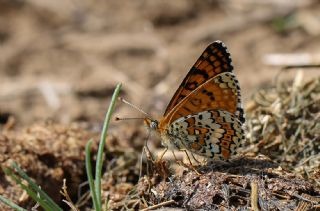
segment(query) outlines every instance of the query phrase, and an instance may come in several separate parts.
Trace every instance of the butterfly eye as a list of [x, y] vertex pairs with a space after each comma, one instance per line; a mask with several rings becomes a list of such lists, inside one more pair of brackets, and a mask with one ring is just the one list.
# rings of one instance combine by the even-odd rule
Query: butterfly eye
[[150, 127], [152, 129], [157, 129], [158, 127], [158, 121], [154, 120], [151, 120]]

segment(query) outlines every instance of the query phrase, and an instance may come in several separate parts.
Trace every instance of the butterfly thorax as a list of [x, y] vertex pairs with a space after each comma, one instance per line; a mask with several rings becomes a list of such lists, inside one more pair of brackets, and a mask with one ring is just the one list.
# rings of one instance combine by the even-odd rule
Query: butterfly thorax
[[168, 147], [170, 149], [181, 149], [180, 142], [181, 141], [174, 137], [174, 134], [170, 133], [169, 125], [167, 125], [163, 124], [165, 119], [160, 120], [160, 121], [147, 118], [145, 118], [144, 121], [145, 126], [152, 132], [156, 133], [157, 135], [161, 137], [161, 142], [164, 147]]

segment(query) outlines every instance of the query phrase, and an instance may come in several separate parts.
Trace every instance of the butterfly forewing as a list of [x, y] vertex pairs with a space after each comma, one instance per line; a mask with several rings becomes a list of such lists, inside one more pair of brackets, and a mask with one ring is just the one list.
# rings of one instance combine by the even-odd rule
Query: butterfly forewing
[[220, 74], [213, 78], [207, 81], [195, 90], [189, 94], [187, 98], [183, 99], [174, 109], [174, 110], [167, 115], [164, 120], [168, 123], [170, 123], [179, 118], [185, 116], [207, 110], [224, 110], [234, 114], [239, 118], [239, 105], [241, 107], [241, 102], [237, 102], [240, 97], [238, 91], [239, 86], [237, 81], [233, 73], [226, 72]]
[[226, 72], [232, 72], [233, 68], [231, 60], [230, 55], [225, 45], [220, 41], [215, 41], [207, 47], [188, 73], [169, 103], [164, 114], [165, 117], [169, 112], [173, 110], [175, 106], [187, 96], [194, 90], [210, 79], [221, 73]]

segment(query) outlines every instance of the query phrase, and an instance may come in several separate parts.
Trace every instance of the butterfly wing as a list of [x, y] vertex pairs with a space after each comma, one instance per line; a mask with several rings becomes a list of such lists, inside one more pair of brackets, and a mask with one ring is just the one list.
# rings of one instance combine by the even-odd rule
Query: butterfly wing
[[228, 51], [225, 45], [220, 41], [215, 41], [207, 47], [188, 73], [187, 75], [172, 98], [165, 111], [164, 116], [167, 116], [174, 108], [177, 105], [187, 96], [194, 90], [210, 79], [221, 73], [226, 72], [232, 72], [233, 70], [232, 62]]
[[238, 81], [233, 73], [229, 72], [224, 72], [210, 79], [193, 91], [176, 106], [164, 119], [160, 122], [161, 126], [165, 124], [170, 125], [174, 121], [179, 118], [184, 117], [190, 114], [195, 114], [203, 111], [210, 110], [223, 110], [229, 112], [237, 117], [242, 124], [245, 120], [241, 103], [240, 89]]
[[226, 160], [230, 158], [230, 156], [236, 154], [236, 150], [241, 144], [241, 142], [244, 138], [244, 132], [241, 123], [235, 115], [227, 111], [221, 110], [214, 110], [209, 111], [205, 111], [195, 114], [179, 118], [170, 125], [169, 132], [178, 142], [176, 145], [180, 147], [180, 149], [185, 148], [196, 154], [209, 158]]
[[160, 133], [169, 138], [172, 144], [179, 149], [187, 149], [194, 153], [210, 158], [227, 159], [234, 154], [244, 138], [244, 133], [242, 125], [245, 121], [242, 108], [239, 83], [232, 71], [233, 70], [230, 55], [222, 42], [218, 41], [208, 46], [207, 48], [189, 72], [172, 99], [165, 113], [164, 117], [160, 122], [159, 127]]

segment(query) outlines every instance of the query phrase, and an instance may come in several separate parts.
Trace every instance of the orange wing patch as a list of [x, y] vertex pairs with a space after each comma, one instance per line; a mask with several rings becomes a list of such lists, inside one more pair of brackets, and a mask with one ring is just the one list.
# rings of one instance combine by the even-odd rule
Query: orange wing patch
[[209, 45], [202, 54], [188, 73], [171, 100], [165, 111], [164, 116], [166, 116], [169, 112], [173, 110], [176, 105], [177, 105], [187, 96], [194, 90], [196, 89], [207, 81], [219, 74], [223, 72], [232, 72], [233, 68], [231, 60], [230, 55], [225, 46], [221, 41], [216, 41]]
[[181, 117], [207, 110], [218, 110], [218, 109], [227, 111], [234, 114], [237, 110], [238, 103], [237, 82], [233, 73], [227, 73], [229, 72], [223, 73], [213, 78], [212, 78], [192, 92], [182, 101], [175, 107], [173, 111], [168, 114], [161, 122], [161, 124], [169, 124], [175, 120]]

